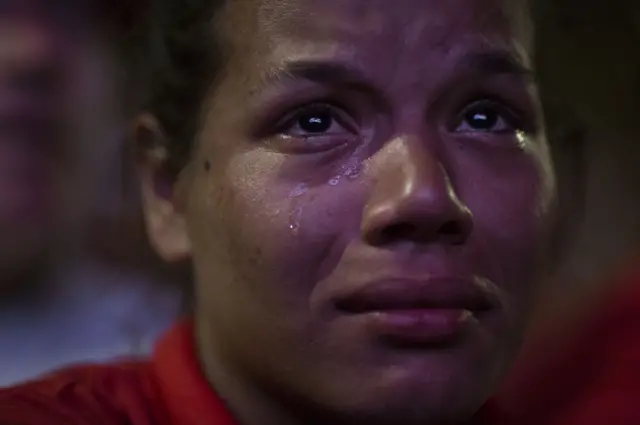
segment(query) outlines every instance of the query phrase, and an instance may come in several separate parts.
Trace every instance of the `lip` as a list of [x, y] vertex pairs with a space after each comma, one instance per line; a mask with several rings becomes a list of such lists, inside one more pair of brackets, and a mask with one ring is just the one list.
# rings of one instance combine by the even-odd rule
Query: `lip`
[[501, 308], [501, 300], [494, 285], [482, 279], [472, 278], [444, 277], [419, 280], [411, 279], [388, 279], [365, 285], [340, 297], [335, 300], [335, 308], [343, 316], [364, 322], [367, 328], [376, 335], [400, 344], [408, 345], [441, 343], [456, 340], [465, 333], [480, 325], [480, 321], [491, 312]]
[[336, 308], [343, 312], [355, 314], [376, 311], [388, 311], [426, 309], [462, 309], [476, 312], [496, 308], [501, 304], [495, 286], [483, 279], [475, 278], [441, 277], [439, 278], [413, 279], [387, 279], [364, 285], [345, 294], [336, 299]]

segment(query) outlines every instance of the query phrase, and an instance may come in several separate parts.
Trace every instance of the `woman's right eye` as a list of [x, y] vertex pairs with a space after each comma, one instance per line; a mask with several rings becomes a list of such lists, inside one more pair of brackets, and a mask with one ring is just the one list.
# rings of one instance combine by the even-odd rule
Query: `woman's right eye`
[[303, 113], [296, 117], [296, 129], [307, 134], [321, 134], [329, 131], [335, 126], [335, 121], [333, 116], [330, 111], [326, 110], [327, 111], [314, 111]]
[[349, 125], [345, 123], [345, 113], [330, 105], [324, 104], [317, 104], [304, 107], [291, 114], [289, 118], [281, 128], [281, 134], [291, 137], [307, 139], [317, 137], [337, 137], [354, 133], [353, 129], [348, 129]]

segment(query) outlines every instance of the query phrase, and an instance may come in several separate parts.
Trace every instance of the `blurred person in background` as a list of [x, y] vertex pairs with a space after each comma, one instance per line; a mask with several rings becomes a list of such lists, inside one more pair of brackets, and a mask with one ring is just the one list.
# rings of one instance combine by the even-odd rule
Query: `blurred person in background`
[[541, 88], [563, 98], [585, 126], [584, 148], [585, 218], [568, 263], [551, 283], [552, 291], [538, 309], [537, 326], [498, 398], [515, 422], [524, 425], [599, 425], [605, 423], [620, 425], [636, 425], [640, 423], [640, 257], [640, 139], [638, 132], [636, 112], [640, 96], [640, 7], [639, 2], [580, 0], [579, 7], [571, 0], [555, 0], [542, 3], [539, 25], [545, 30], [538, 33], [539, 61], [544, 82]]
[[[121, 186], [122, 164], [118, 155], [126, 128], [121, 99], [122, 86], [109, 35], [112, 16], [95, 1], [0, 0], [0, 385], [14, 383], [69, 362], [106, 359], [120, 355], [143, 354], [159, 332], [176, 316], [180, 306], [180, 292], [174, 287], [157, 283], [142, 272], [138, 273], [99, 261], [92, 253], [96, 231], [104, 228], [131, 231], [130, 227], [110, 226], [124, 206], [118, 195]], [[112, 235], [109, 240], [111, 251], [136, 252], [127, 235]]]

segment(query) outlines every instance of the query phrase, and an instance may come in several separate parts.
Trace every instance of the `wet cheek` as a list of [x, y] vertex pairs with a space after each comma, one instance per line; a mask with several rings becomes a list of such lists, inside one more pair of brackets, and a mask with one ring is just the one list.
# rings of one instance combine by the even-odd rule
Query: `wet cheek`
[[258, 266], [277, 273], [287, 279], [296, 278], [292, 274], [300, 274], [303, 279], [315, 280], [328, 252], [346, 243], [347, 235], [351, 234], [345, 210], [352, 201], [346, 194], [325, 186], [302, 189], [298, 186], [291, 188], [263, 189], [264, 198], [252, 199], [239, 208], [252, 213], [243, 216], [241, 227], [245, 233], [245, 244], [260, 245], [261, 256], [255, 258], [259, 261]]
[[300, 288], [312, 288], [321, 277], [331, 253], [341, 252], [353, 230], [358, 230], [358, 214], [351, 214], [354, 219], [350, 221], [345, 213], [357, 210], [352, 187], [358, 188], [356, 184], [345, 181], [337, 185], [326, 183], [310, 185], [296, 182], [304, 179], [282, 179], [281, 168], [277, 163], [261, 164], [254, 161], [253, 165], [232, 164], [225, 174], [216, 178], [209, 191], [211, 201], [203, 208], [202, 221], [208, 221], [210, 230], [206, 237], [210, 255], [213, 248], [216, 252], [211, 259], [226, 258], [218, 267], [227, 270], [230, 279], [248, 282], [258, 290], [266, 284], [295, 285], [297, 290], [286, 291], [291, 295], [280, 294], [284, 298], [301, 296]]

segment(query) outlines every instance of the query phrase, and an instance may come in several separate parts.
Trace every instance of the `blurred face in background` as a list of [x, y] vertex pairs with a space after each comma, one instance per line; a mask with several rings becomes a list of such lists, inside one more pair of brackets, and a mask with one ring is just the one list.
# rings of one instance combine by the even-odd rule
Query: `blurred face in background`
[[57, 254], [66, 252], [76, 239], [88, 214], [96, 189], [95, 183], [100, 171], [100, 159], [114, 145], [117, 115], [113, 95], [115, 91], [111, 57], [95, 24], [87, 1], [0, 0], [0, 291], [32, 276], [33, 272], [47, 270]]

